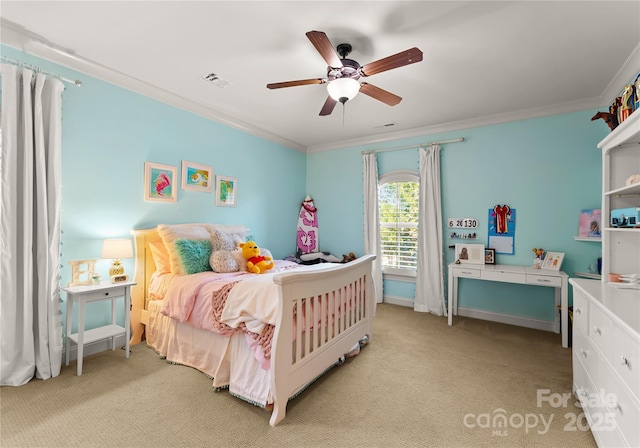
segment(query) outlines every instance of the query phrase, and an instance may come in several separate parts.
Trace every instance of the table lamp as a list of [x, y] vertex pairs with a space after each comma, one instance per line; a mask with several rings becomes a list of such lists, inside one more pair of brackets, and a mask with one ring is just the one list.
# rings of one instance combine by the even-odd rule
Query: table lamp
[[108, 259], [113, 259], [112, 264], [109, 270], [109, 274], [112, 283], [124, 282], [128, 280], [128, 276], [124, 272], [124, 268], [121, 263], [121, 258], [133, 258], [133, 252], [131, 242], [129, 239], [106, 239], [103, 244], [101, 254], [101, 258]]

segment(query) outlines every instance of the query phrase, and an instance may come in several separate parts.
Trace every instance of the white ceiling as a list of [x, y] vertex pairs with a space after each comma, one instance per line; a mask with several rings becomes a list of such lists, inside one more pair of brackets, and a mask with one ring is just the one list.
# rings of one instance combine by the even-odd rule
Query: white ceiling
[[[640, 1], [339, 1], [74, 1], [2, 1], [2, 43], [140, 92], [302, 151], [311, 151], [386, 140], [541, 115], [605, 106], [622, 86], [610, 84], [630, 58], [640, 58]], [[273, 90], [266, 89], [266, 83], [326, 77], [326, 64], [304, 33], [313, 30], [324, 31], [334, 46], [345, 41], [354, 47], [349, 57], [362, 65], [416, 46], [424, 52], [424, 61], [367, 77], [366, 81], [402, 97], [403, 101], [393, 108], [360, 93], [343, 108], [339, 103], [331, 116], [318, 116], [327, 95], [325, 85], [309, 85]], [[225, 89], [206, 83], [200, 77], [214, 72], [230, 83]]]

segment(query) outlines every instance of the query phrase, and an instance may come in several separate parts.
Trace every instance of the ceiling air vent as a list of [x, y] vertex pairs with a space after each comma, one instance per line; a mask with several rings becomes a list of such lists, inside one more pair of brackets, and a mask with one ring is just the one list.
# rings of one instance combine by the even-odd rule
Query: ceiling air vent
[[376, 126], [374, 126], [374, 129], [387, 128], [393, 127], [397, 125], [396, 124], [395, 122], [390, 122], [388, 123]]
[[209, 73], [209, 74], [202, 76], [201, 79], [202, 79], [208, 83], [220, 88], [225, 88], [231, 85], [231, 83], [225, 79], [214, 73]]

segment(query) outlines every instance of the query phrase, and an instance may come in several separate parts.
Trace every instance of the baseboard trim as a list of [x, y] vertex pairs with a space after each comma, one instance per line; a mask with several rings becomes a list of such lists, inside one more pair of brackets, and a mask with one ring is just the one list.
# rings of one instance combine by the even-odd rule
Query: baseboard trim
[[387, 303], [401, 306], [413, 308], [414, 306], [414, 301], [403, 297], [384, 295], [383, 299], [383, 303]]
[[[109, 339], [102, 340], [87, 344], [84, 345], [83, 358], [85, 358], [88, 356], [112, 349], [111, 340]], [[71, 362], [77, 360], [77, 346], [73, 344], [70, 348], [69, 358]], [[120, 348], [125, 346], [125, 338], [124, 334], [116, 337], [116, 349], [120, 349]], [[66, 355], [66, 348], [65, 348], [62, 355], [63, 357], [63, 365], [66, 361], [65, 357]]]
[[512, 315], [491, 312], [475, 309], [458, 307], [458, 315], [461, 316], [485, 320], [513, 325], [551, 332], [559, 333], [559, 328], [557, 328], [556, 322]]

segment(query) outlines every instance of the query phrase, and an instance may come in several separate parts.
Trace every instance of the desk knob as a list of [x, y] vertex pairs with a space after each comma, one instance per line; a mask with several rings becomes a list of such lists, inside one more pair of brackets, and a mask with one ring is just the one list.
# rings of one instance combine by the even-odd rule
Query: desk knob
[[629, 365], [629, 362], [627, 358], [623, 356], [621, 356], [620, 363], [621, 361], [621, 365], [626, 366], [624, 365]]
[[601, 335], [602, 334], [600, 329], [596, 326], [593, 327], [594, 333]]

